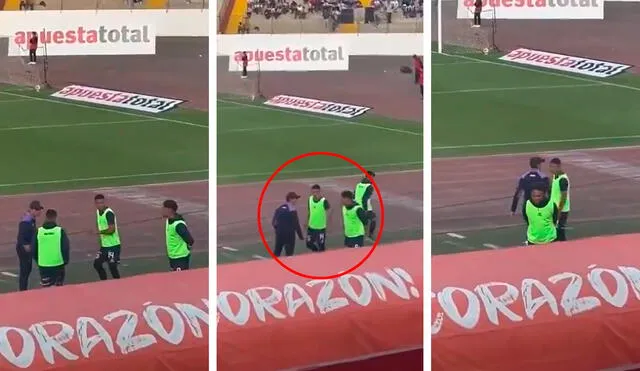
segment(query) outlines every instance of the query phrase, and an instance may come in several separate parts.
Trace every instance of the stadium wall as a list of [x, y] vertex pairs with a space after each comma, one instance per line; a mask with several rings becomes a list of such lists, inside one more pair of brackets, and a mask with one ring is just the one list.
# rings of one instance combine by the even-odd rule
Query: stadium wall
[[[273, 370], [289, 369], [335, 371], [362, 369], [373, 371], [397, 369], [412, 371], [422, 369], [422, 323], [423, 304], [422, 293], [423, 269], [422, 264], [423, 240], [398, 243], [379, 247], [360, 269], [335, 279], [310, 280], [292, 274], [270, 260], [225, 265], [217, 267], [218, 281], [218, 369], [222, 371]], [[345, 268], [343, 263], [363, 255], [363, 250], [344, 249], [318, 254], [310, 254], [286, 259], [287, 264], [303, 271], [305, 266], [324, 267], [329, 274]]]
[[0, 295], [2, 322], [0, 329], [0, 370], [13, 370], [17, 369], [96, 371], [112, 370], [125, 371], [181, 371], [185, 370], [204, 371], [208, 369], [208, 335], [209, 331], [208, 268], [188, 271], [144, 275], [120, 279]]
[[136, 26], [149, 25], [155, 29], [156, 37], [208, 37], [209, 9], [173, 9], [168, 11], [163, 9], [133, 10], [121, 10], [99, 10], [36, 11], [16, 12], [0, 12], [0, 37], [8, 37], [18, 31], [28, 31], [45, 29], [53, 31], [57, 29], [63, 30], [69, 24], [81, 23], [91, 27], [99, 28], [101, 24], [110, 24], [114, 22], [129, 23]]
[[281, 50], [293, 45], [297, 46], [301, 44], [301, 39], [309, 48], [318, 49], [329, 44], [333, 45], [340, 44], [346, 51], [346, 55], [363, 56], [400, 56], [423, 55], [424, 47], [424, 34], [412, 33], [390, 33], [386, 34], [263, 34], [225, 35], [217, 35], [217, 56], [230, 56], [239, 51], [246, 50], [264, 50], [276, 46]]
[[608, 369], [625, 370], [637, 369], [640, 362], [640, 256], [638, 249], [640, 233], [587, 239], [553, 244], [547, 247], [529, 247], [433, 256], [431, 304], [432, 310], [432, 365], [434, 371], [455, 370], [508, 370], [531, 371], [602, 370]]

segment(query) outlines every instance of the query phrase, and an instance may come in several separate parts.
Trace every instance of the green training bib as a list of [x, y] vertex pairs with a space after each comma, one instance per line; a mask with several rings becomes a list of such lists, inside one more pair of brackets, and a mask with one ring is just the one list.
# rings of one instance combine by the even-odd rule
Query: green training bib
[[182, 220], [178, 220], [170, 224], [168, 218], [165, 224], [167, 256], [171, 259], [176, 259], [188, 256], [190, 253], [188, 245], [176, 231], [176, 227], [181, 224], [186, 225], [186, 223]]
[[100, 238], [101, 248], [107, 248], [116, 246], [120, 245], [120, 241], [119, 234], [117, 226], [117, 222], [115, 218], [115, 213], [112, 209], [108, 208], [101, 214], [99, 210], [96, 210], [97, 220], [97, 226], [100, 232], [101, 231], [105, 230], [109, 227], [106, 215], [108, 212], [112, 212], [114, 215], [115, 232], [113, 234], [109, 235], [100, 234]]
[[359, 205], [367, 206], [363, 208], [366, 210], [364, 211], [371, 211], [372, 209], [371, 199], [368, 200], [366, 205], [364, 205], [363, 200], [364, 202], [364, 196], [369, 187], [373, 187], [371, 183], [365, 183], [361, 182], [356, 185], [355, 192], [355, 200]]
[[319, 230], [325, 229], [327, 226], [327, 214], [325, 208], [325, 197], [321, 198], [319, 201], [315, 201], [313, 196], [309, 196], [309, 219], [308, 224], [309, 228]]
[[561, 199], [560, 180], [565, 178], [569, 182], [569, 186], [567, 190], [567, 197], [563, 208], [561, 212], [570, 212], [570, 185], [569, 178], [566, 174], [562, 174], [554, 179], [552, 183], [551, 195], [551, 199], [558, 207]]
[[530, 243], [537, 244], [545, 244], [554, 241], [557, 237], [557, 231], [553, 219], [554, 209], [556, 205], [551, 201], [547, 203], [547, 205], [542, 208], [537, 208], [529, 199], [526, 204], [526, 213], [529, 223], [527, 230], [527, 238]]
[[58, 226], [50, 229], [46, 229], [42, 227], [38, 228], [37, 236], [38, 254], [37, 264], [41, 267], [56, 267], [64, 264], [64, 260], [62, 255], [61, 246], [62, 228]]
[[354, 207], [348, 210], [345, 205], [342, 208], [344, 231], [345, 237], [351, 238], [355, 237], [364, 236], [365, 232], [365, 228], [364, 225], [358, 216], [357, 211], [362, 208], [359, 204]]

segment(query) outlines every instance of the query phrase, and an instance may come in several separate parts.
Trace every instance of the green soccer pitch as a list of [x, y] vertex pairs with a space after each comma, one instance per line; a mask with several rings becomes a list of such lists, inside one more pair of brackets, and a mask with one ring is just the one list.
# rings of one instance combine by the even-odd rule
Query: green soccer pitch
[[[396, 120], [369, 114], [353, 119], [342, 119], [337, 117], [276, 108], [230, 96], [219, 96], [217, 104], [218, 172], [218, 184], [228, 187], [256, 185], [255, 193], [237, 196], [256, 199], [263, 182], [283, 163], [294, 156], [313, 151], [323, 151], [336, 152], [351, 158], [365, 167], [373, 168], [376, 172], [390, 174], [423, 169], [422, 138], [423, 123]], [[333, 157], [312, 157], [291, 165], [278, 175], [278, 180], [288, 179], [331, 178], [358, 174], [359, 170], [347, 163]], [[236, 262], [269, 257], [261, 243], [254, 239], [249, 242], [234, 246], [233, 250], [218, 249], [218, 263]], [[384, 242], [422, 238], [422, 230], [413, 229], [408, 232], [390, 231], [383, 234]], [[255, 212], [253, 206], [244, 218], [248, 227], [247, 233], [256, 233]], [[340, 246], [342, 241], [338, 236], [327, 236], [327, 247]], [[218, 216], [219, 237], [221, 228], [232, 226], [233, 222], [224, 219], [219, 211]], [[295, 254], [308, 253], [303, 241], [298, 241]]]
[[[156, 115], [52, 98], [47, 91], [38, 92], [0, 85], [0, 149], [2, 176], [0, 184], [0, 197], [30, 193], [35, 198], [38, 193], [92, 189], [97, 188], [166, 183], [208, 179], [208, 113], [180, 108]], [[167, 270], [166, 257], [127, 258], [123, 251], [122, 277], [143, 273]], [[7, 231], [2, 242], [2, 256], [8, 263], [15, 254], [15, 229], [22, 210], [18, 210], [16, 215], [3, 217], [5, 221], [16, 220], [4, 226]], [[97, 276], [90, 263], [71, 261], [67, 273], [68, 283], [94, 281]], [[0, 278], [0, 292], [16, 290], [17, 258], [15, 258], [15, 269], [4, 269]], [[194, 257], [194, 267], [207, 266], [206, 251]], [[38, 274], [35, 268], [31, 275], [31, 287], [37, 287]]]
[[[432, 152], [434, 163], [443, 158], [463, 157], [471, 161], [482, 161], [496, 155], [514, 154], [522, 157], [547, 151], [602, 149], [613, 147], [631, 147], [640, 145], [640, 106], [636, 103], [640, 97], [640, 78], [628, 73], [610, 78], [602, 79], [504, 62], [494, 57], [475, 54], [445, 55], [432, 52]], [[453, 229], [452, 234], [440, 233], [432, 235], [433, 254], [452, 253], [519, 245], [524, 239], [524, 226], [506, 226], [466, 232], [462, 236]], [[638, 219], [628, 218], [571, 223], [570, 239], [608, 234], [638, 232]], [[497, 196], [505, 196], [503, 210], [508, 210], [512, 193]], [[516, 176], [527, 168], [524, 160], [521, 170], [512, 174], [514, 186]], [[463, 192], [474, 193], [470, 187]], [[497, 169], [487, 168], [488, 173]]]

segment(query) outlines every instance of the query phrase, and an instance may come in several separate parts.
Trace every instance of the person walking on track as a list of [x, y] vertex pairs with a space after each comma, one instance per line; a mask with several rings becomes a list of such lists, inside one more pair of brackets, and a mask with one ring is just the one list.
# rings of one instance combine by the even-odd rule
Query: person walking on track
[[363, 207], [354, 200], [354, 194], [350, 191], [343, 191], [341, 194], [342, 210], [344, 234], [344, 243], [345, 247], [354, 248], [358, 248], [364, 246], [365, 226], [369, 219]]
[[36, 218], [42, 214], [43, 207], [40, 201], [34, 200], [29, 205], [28, 209], [20, 220], [18, 230], [17, 237], [16, 250], [19, 261], [19, 276], [18, 281], [19, 287], [19, 291], [23, 291], [28, 290], [29, 277], [32, 270], [33, 260], [33, 251], [32, 246], [34, 242], [34, 238], [36, 233]]
[[64, 229], [57, 225], [57, 212], [52, 209], [48, 209], [45, 214], [45, 220], [42, 226], [38, 230], [34, 244], [33, 253], [39, 269], [42, 287], [63, 286], [65, 277], [65, 266], [69, 263], [70, 243], [67, 235]]
[[304, 240], [296, 207], [297, 200], [301, 197], [295, 192], [288, 192], [285, 198], [286, 202], [278, 207], [274, 212], [272, 220], [272, 225], [276, 234], [274, 250], [273, 251], [275, 256], [279, 257], [284, 249], [286, 257], [294, 255], [296, 238], [296, 234], [300, 240]]
[[556, 226], [558, 218], [558, 209], [556, 205], [551, 199], [547, 197], [545, 189], [541, 187], [535, 187], [532, 191], [530, 200], [526, 201], [525, 208], [524, 218], [527, 225], [527, 245], [542, 245], [557, 241], [557, 231]]
[[165, 227], [166, 249], [171, 271], [176, 271], [189, 270], [190, 264], [191, 250], [195, 242], [182, 215], [177, 213], [178, 205], [176, 201], [172, 200], [165, 200], [163, 203], [162, 214], [165, 219]]
[[326, 239], [326, 230], [328, 222], [330, 209], [330, 204], [321, 193], [320, 185], [316, 184], [311, 187], [311, 194], [308, 200], [307, 230], [306, 245], [309, 249], [315, 252], [320, 252], [325, 251]]
[[563, 171], [561, 161], [559, 158], [554, 158], [550, 160], [549, 167], [550, 171], [553, 175], [553, 178], [551, 186], [551, 199], [557, 206], [560, 213], [557, 226], [558, 234], [558, 241], [566, 241], [566, 227], [570, 210], [570, 184], [568, 175]]
[[[354, 201], [363, 208], [366, 213], [368, 222], [364, 223], [367, 225], [367, 237], [370, 239], [374, 239], [374, 234], [376, 227], [376, 215], [372, 207], [371, 199], [374, 191], [374, 187], [368, 177], [364, 176], [361, 180], [355, 187], [354, 193], [355, 195]], [[371, 178], [375, 177], [375, 172], [371, 171], [367, 171], [367, 173]]]
[[95, 258], [93, 264], [94, 269], [97, 271], [100, 280], [107, 280], [107, 274], [104, 268], [104, 262], [108, 265], [112, 278], [119, 279], [120, 277], [118, 266], [120, 262], [121, 248], [121, 244], [115, 212], [105, 204], [105, 196], [101, 194], [97, 194], [94, 198], [94, 203], [96, 208], [97, 226], [97, 231], [99, 238], [100, 249]]

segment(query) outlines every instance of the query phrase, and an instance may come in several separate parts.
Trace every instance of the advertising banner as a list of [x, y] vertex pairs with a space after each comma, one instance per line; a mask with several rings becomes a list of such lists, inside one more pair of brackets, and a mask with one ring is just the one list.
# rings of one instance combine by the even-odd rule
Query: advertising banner
[[347, 45], [329, 37], [323, 40], [315, 40], [298, 37], [287, 41], [270, 38], [264, 38], [260, 41], [254, 38], [241, 38], [238, 43], [233, 44], [233, 49], [230, 53], [229, 64], [229, 71], [240, 71], [242, 67], [242, 51], [246, 52], [248, 59], [248, 71], [347, 71], [349, 67], [349, 51]]
[[134, 277], [0, 295], [2, 318], [0, 325], [0, 370], [71, 370], [94, 371], [116, 370], [121, 371], [181, 371], [185, 370], [204, 371], [208, 369], [209, 304], [207, 299], [208, 293], [208, 269], [197, 269], [188, 271], [141, 275]]
[[161, 113], [175, 108], [185, 101], [169, 98], [165, 98], [125, 92], [77, 85], [66, 86], [61, 90], [51, 94], [52, 97], [113, 107], [130, 109], [150, 113]]
[[436, 256], [432, 257], [431, 327], [432, 337], [432, 366], [434, 371], [463, 370], [493, 370], [546, 371], [632, 369], [631, 365], [640, 363], [640, 255], [638, 249], [640, 233], [555, 243], [544, 247], [526, 247]]
[[[604, 0], [483, 0], [482, 17], [486, 19], [570, 19], [604, 19]], [[457, 19], [473, 19], [474, 9], [474, 0], [457, 0]]]
[[285, 95], [276, 95], [263, 103], [266, 105], [303, 111], [329, 115], [345, 118], [353, 118], [362, 115], [372, 108], [369, 107], [359, 106], [349, 104], [320, 100], [300, 97]]
[[[344, 363], [352, 363], [350, 369], [377, 370], [354, 362], [367, 359], [398, 354], [396, 369], [411, 370], [406, 364], [407, 360], [415, 360], [415, 355], [422, 346], [423, 282], [422, 256], [424, 242], [420, 240], [379, 246], [363, 266], [348, 274], [333, 279], [311, 280], [294, 275], [271, 260], [222, 265], [217, 268], [218, 280], [217, 306], [218, 326], [218, 369], [226, 371], [271, 370], [303, 370]], [[287, 264], [303, 271], [312, 267], [323, 267], [328, 273], [344, 269], [344, 262], [363, 257], [363, 249], [343, 249], [317, 254], [309, 254], [287, 258]]]
[[611, 77], [621, 73], [634, 66], [629, 65], [587, 58], [577, 57], [543, 51], [522, 48], [518, 48], [503, 56], [499, 59], [515, 63], [546, 68], [601, 78]]
[[50, 56], [122, 55], [153, 55], [156, 51], [156, 35], [154, 25], [130, 23], [116, 19], [105, 22], [85, 22], [72, 18], [64, 20], [53, 18], [59, 21], [29, 26], [25, 25], [18, 30], [13, 30], [10, 35], [8, 51], [8, 56], [23, 56], [28, 55], [29, 41], [34, 32], [37, 36], [40, 49]]

